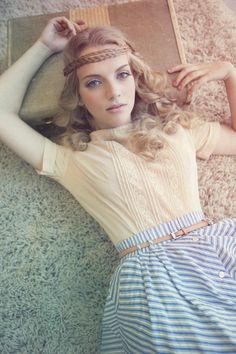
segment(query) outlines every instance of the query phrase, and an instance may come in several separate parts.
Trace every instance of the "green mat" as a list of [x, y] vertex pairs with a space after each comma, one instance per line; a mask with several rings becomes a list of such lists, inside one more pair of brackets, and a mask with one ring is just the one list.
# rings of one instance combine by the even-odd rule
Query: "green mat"
[[0, 146], [2, 164], [0, 190], [0, 215], [1, 235], [0, 252], [1, 256], [0, 271], [1, 277], [0, 296], [1, 300], [0, 325], [0, 354], [12, 353], [21, 354], [29, 353], [58, 354], [97, 353], [99, 344], [102, 313], [112, 269], [116, 263], [117, 257], [112, 245], [99, 226], [80, 206], [67, 191], [63, 190], [57, 183], [47, 178], [37, 175], [35, 171], [24, 162], [19, 159], [5, 147]]

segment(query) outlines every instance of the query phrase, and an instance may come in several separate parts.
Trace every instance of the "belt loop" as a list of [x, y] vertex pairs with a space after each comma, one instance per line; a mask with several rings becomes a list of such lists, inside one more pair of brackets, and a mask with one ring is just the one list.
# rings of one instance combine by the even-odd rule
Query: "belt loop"
[[182, 230], [183, 234], [186, 235], [188, 233], [186, 229], [184, 227], [179, 230]]
[[210, 218], [206, 218], [204, 219], [208, 224], [209, 225], [213, 225], [214, 224], [214, 220]]

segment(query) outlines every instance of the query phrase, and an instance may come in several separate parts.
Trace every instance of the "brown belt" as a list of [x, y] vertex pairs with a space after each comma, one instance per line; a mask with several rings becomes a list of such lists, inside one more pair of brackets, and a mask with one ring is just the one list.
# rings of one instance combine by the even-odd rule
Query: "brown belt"
[[214, 221], [210, 219], [206, 219], [199, 222], [188, 227], [182, 228], [179, 230], [175, 232], [173, 232], [167, 235], [160, 237], [159, 238], [144, 242], [136, 246], [133, 246], [129, 248], [125, 249], [120, 252], [119, 253], [119, 257], [121, 258], [126, 255], [135, 251], [143, 248], [148, 247], [152, 244], [156, 244], [169, 240], [175, 240], [187, 234], [200, 228], [208, 226], [213, 224], [215, 222]]

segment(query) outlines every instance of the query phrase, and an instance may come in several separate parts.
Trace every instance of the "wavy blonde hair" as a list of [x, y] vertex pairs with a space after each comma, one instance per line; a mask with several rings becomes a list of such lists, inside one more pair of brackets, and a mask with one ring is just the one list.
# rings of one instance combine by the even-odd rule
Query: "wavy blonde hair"
[[[97, 27], [85, 29], [73, 36], [64, 50], [64, 61], [66, 65], [77, 59], [82, 51], [89, 46], [113, 45], [122, 46], [127, 45], [131, 50], [128, 54], [129, 64], [135, 81], [136, 91], [135, 102], [134, 107], [131, 113], [131, 121], [134, 122], [133, 128], [130, 132], [128, 138], [128, 145], [131, 150], [148, 161], [156, 160], [158, 156], [158, 150], [164, 146], [163, 138], [157, 132], [161, 130], [168, 134], [173, 134], [176, 132], [178, 123], [187, 128], [193, 125], [192, 123], [199, 120], [195, 115], [180, 110], [176, 105], [172, 97], [171, 91], [167, 87], [167, 80], [166, 75], [152, 71], [150, 67], [143, 61], [139, 54], [135, 52], [132, 45], [121, 31], [113, 27]], [[65, 84], [59, 100], [59, 113], [53, 118], [53, 123], [58, 126], [65, 128], [65, 132], [54, 140], [60, 144], [71, 147], [74, 150], [85, 150], [87, 145], [90, 140], [89, 134], [94, 130], [93, 119], [85, 107], [80, 105], [79, 84], [79, 80], [75, 69], [66, 78]]]

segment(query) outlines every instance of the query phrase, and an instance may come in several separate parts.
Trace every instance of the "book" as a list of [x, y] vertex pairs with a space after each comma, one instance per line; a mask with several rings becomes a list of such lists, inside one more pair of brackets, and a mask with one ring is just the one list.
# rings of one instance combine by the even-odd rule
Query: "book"
[[[83, 19], [89, 27], [101, 25], [115, 26], [122, 30], [134, 44], [136, 49], [153, 69], [159, 71], [165, 71], [169, 68], [180, 63], [186, 63], [183, 46], [181, 40], [174, 8], [173, 0], [142, 0], [113, 5], [105, 5], [96, 7], [80, 8], [75, 8], [68, 11], [33, 16], [13, 18], [8, 20], [8, 67], [14, 63], [39, 37], [42, 31], [50, 19], [57, 16], [65, 16], [72, 21]], [[33, 125], [41, 124], [44, 122], [50, 122], [50, 118], [56, 114], [58, 110], [58, 101], [64, 85], [63, 64], [63, 58], [62, 53], [57, 53], [48, 58], [33, 77], [26, 92], [19, 114], [22, 119]], [[186, 103], [187, 91], [181, 92], [173, 88], [176, 92], [177, 101], [180, 105]], [[169, 78], [169, 80], [174, 80], [173, 73]]]

